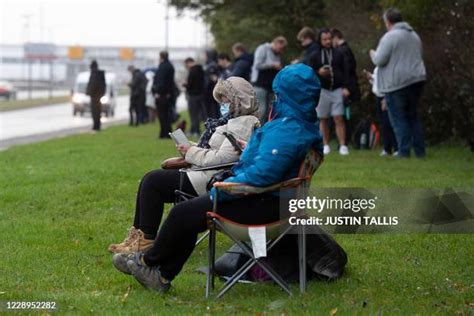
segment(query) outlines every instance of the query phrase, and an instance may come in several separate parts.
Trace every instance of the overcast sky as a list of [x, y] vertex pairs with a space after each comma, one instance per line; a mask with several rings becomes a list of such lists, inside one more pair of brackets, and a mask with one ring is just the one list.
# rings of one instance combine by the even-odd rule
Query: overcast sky
[[[19, 44], [28, 40], [32, 42], [52, 42], [56, 44], [77, 45], [146, 46], [158, 46], [163, 47], [165, 43], [165, 0], [54, 0], [0, 0], [0, 43]], [[195, 12], [185, 12], [183, 16], [178, 18], [175, 10], [170, 6], [169, 13], [169, 46], [204, 46], [206, 42], [206, 28]]]

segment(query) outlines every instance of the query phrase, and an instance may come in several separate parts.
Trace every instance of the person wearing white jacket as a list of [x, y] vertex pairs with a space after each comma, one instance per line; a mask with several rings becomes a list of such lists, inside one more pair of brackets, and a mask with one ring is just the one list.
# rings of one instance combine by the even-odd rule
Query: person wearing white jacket
[[380, 155], [381, 156], [385, 156], [389, 155], [398, 156], [398, 147], [392, 126], [389, 119], [388, 111], [385, 99], [383, 93], [381, 93], [378, 87], [378, 69], [377, 67], [373, 70], [373, 74], [364, 70], [368, 80], [372, 85], [372, 91], [376, 97], [376, 110], [377, 114], [380, 124], [382, 134], [383, 146], [384, 148]]
[[[177, 145], [178, 150], [189, 164], [196, 167], [203, 167], [239, 161], [240, 154], [223, 133], [228, 133], [238, 140], [247, 141], [255, 129], [261, 125], [258, 117], [258, 106], [254, 89], [251, 84], [241, 77], [231, 77], [225, 80], [218, 81], [213, 92], [214, 99], [219, 102], [222, 117], [218, 119], [208, 119], [205, 123], [206, 128], [197, 145]], [[191, 195], [196, 196], [206, 194], [206, 185], [212, 176], [220, 170], [206, 171], [188, 171], [182, 179], [178, 169], [161, 169], [149, 172], [142, 179], [139, 186], [136, 203], [134, 222], [125, 240], [118, 244], [111, 244], [107, 250], [114, 253], [129, 253], [146, 250], [151, 247], [156, 236], [162, 217], [165, 203], [171, 203], [175, 201], [175, 190], [179, 189]], [[180, 189], [180, 179], [182, 181]]]

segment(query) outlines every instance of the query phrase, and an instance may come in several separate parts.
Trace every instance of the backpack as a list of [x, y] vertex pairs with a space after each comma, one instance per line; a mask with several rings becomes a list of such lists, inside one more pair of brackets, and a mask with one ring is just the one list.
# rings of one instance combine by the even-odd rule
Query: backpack
[[372, 122], [369, 118], [364, 118], [357, 125], [353, 135], [353, 145], [355, 149], [374, 149], [378, 144], [380, 140], [380, 133], [378, 128], [376, 124]]

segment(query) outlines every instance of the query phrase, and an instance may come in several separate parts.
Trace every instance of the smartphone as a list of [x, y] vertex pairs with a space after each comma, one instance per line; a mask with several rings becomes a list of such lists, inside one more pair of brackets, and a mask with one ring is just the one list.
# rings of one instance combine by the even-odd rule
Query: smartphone
[[242, 149], [238, 143], [234, 136], [226, 132], [223, 133], [223, 134], [229, 141], [237, 152], [240, 154], [242, 153]]

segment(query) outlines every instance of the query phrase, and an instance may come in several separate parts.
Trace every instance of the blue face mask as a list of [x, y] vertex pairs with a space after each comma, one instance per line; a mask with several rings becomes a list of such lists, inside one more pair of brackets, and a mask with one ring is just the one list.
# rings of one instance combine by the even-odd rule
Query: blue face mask
[[230, 107], [230, 103], [221, 103], [220, 106], [220, 112], [223, 117], [227, 115], [228, 115]]

